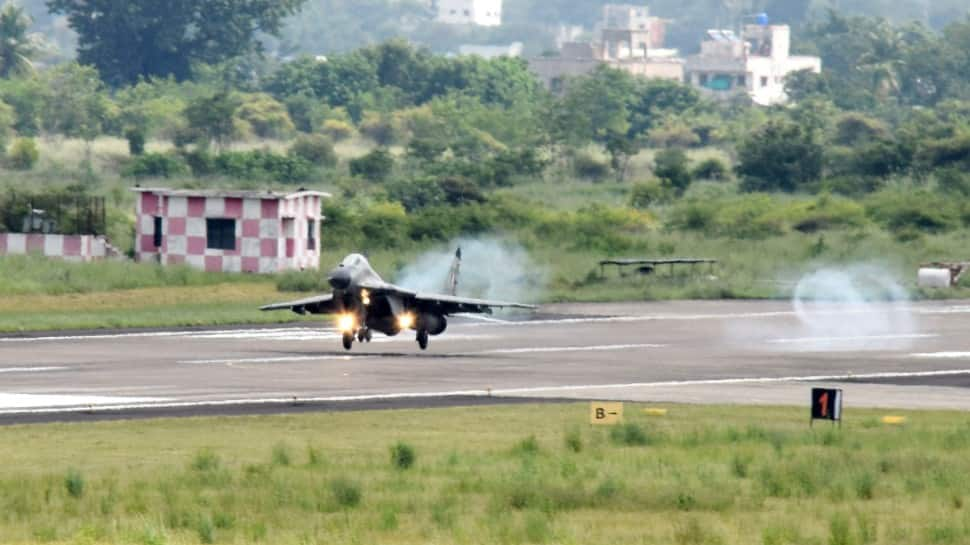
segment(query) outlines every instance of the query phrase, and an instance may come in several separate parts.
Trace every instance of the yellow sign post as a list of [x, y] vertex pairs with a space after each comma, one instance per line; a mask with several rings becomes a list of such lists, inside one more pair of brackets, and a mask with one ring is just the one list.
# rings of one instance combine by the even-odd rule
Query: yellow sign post
[[623, 415], [623, 402], [591, 402], [590, 409], [590, 423], [596, 425], [614, 425], [622, 421]]

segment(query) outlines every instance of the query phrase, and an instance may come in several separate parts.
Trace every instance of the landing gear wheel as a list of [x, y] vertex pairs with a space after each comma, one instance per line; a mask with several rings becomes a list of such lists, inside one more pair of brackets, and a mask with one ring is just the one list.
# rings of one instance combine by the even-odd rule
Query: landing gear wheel
[[363, 343], [366, 339], [366, 329], [362, 329], [358, 331], [357, 336], [357, 340], [358, 342]]
[[421, 350], [426, 350], [428, 346], [429, 337], [428, 332], [424, 330], [417, 331], [417, 341]]
[[368, 343], [372, 342], [372, 331], [369, 329], [367, 329], [364, 335], [364, 341]]
[[353, 332], [345, 332], [343, 335], [343, 347], [347, 350], [351, 350], [354, 340], [354, 336]]

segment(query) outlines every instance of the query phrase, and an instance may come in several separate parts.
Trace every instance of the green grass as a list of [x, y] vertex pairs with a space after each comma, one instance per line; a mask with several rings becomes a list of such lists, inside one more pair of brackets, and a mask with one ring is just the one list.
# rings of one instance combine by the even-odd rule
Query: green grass
[[[7, 463], [0, 467], [0, 542], [7, 543], [410, 543], [467, 543], [848, 544], [966, 543], [970, 538], [970, 513], [964, 505], [970, 488], [970, 421], [964, 412], [908, 412], [905, 427], [883, 426], [878, 411], [848, 410], [844, 428], [808, 427], [803, 409], [669, 406], [668, 417], [645, 417], [637, 404], [626, 406], [627, 426], [620, 428], [591, 428], [586, 404], [474, 408], [22, 426], [4, 428], [0, 454]], [[388, 449], [403, 442], [415, 451], [414, 463], [407, 472], [388, 460]]]

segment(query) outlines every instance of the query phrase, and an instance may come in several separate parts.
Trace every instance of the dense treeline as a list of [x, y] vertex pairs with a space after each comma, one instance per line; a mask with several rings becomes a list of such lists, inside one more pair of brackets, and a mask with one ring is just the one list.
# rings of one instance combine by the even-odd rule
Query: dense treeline
[[[238, 49], [212, 57], [207, 44], [200, 53], [187, 41], [179, 70], [137, 63], [124, 66], [97, 61], [97, 33], [81, 38], [90, 66], [70, 63], [42, 70], [4, 61], [0, 90], [0, 132], [10, 145], [4, 168], [32, 170], [38, 162], [34, 136], [78, 138], [90, 143], [102, 135], [126, 138], [130, 157], [119, 159], [115, 173], [128, 183], [154, 178], [181, 185], [327, 184], [343, 195], [326, 212], [336, 226], [327, 233], [347, 246], [362, 242], [385, 247], [498, 229], [519, 230], [534, 238], [614, 251], [639, 245], [644, 231], [660, 227], [719, 236], [752, 237], [879, 224], [906, 238], [970, 225], [970, 66], [970, 19], [949, 24], [939, 33], [915, 22], [899, 26], [880, 19], [829, 14], [803, 28], [801, 47], [823, 56], [823, 75], [798, 74], [788, 81], [792, 105], [767, 109], [754, 106], [744, 97], [716, 103], [680, 83], [640, 79], [606, 67], [569, 82], [561, 96], [544, 91], [522, 60], [440, 56], [399, 39], [323, 58], [306, 56], [279, 64], [255, 55], [254, 36], [238, 36]], [[625, 208], [592, 203], [562, 214], [513, 196], [507, 190], [531, 184], [588, 183], [610, 180], [623, 185]], [[1, 26], [0, 60], [30, 57], [33, 51], [23, 14], [9, 6], [0, 15], [13, 23]], [[242, 23], [265, 17], [268, 29], [296, 2], [276, 5], [254, 2]], [[81, 190], [99, 191], [99, 174], [89, 168], [75, 179]], [[51, 4], [64, 11], [82, 5], [64, 1]], [[275, 143], [238, 149], [234, 142]], [[694, 160], [701, 148], [713, 152]]]

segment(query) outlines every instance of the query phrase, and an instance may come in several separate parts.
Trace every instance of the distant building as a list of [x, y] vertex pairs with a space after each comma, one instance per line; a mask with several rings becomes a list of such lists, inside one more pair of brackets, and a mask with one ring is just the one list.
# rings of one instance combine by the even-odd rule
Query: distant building
[[684, 60], [678, 57], [676, 50], [664, 49], [666, 23], [662, 19], [650, 16], [646, 6], [609, 4], [604, 6], [602, 20], [597, 26], [598, 42], [564, 42], [557, 56], [536, 57], [529, 60], [530, 68], [549, 89], [557, 93], [562, 91], [567, 79], [588, 74], [601, 65], [607, 65], [642, 77], [684, 81]]
[[483, 26], [498, 26], [502, 24], [502, 16], [503, 0], [437, 0], [437, 22], [449, 24], [469, 24]]
[[[1, 206], [5, 217], [0, 222], [0, 256], [13, 255], [30, 255], [63, 259], [69, 261], [86, 262], [123, 257], [122, 253], [109, 242], [105, 234], [107, 222], [104, 197], [96, 197], [52, 195], [23, 195], [12, 191], [4, 196]], [[22, 212], [22, 217], [16, 218]]]
[[709, 30], [701, 46], [701, 53], [687, 58], [686, 66], [687, 81], [707, 95], [714, 98], [727, 99], [740, 94], [748, 94], [757, 105], [770, 105], [784, 103], [788, 98], [784, 90], [785, 78], [791, 73], [803, 70], [820, 73], [822, 68], [821, 58], [812, 56], [790, 56], [791, 33], [788, 25], [768, 25], [764, 19], [762, 24], [746, 25], [742, 36], [737, 36], [732, 30]]
[[138, 261], [160, 263], [164, 265], [184, 264], [211, 272], [273, 273], [288, 270], [315, 269], [319, 268], [322, 199], [330, 197], [327, 193], [303, 190], [293, 193], [245, 191], [205, 191], [138, 188], [136, 204], [136, 229], [135, 256]]
[[468, 44], [459, 46], [459, 55], [464, 56], [478, 56], [487, 59], [502, 58], [500, 57], [516, 58], [521, 57], [524, 49], [523, 42], [514, 42], [507, 45], [478, 45]]

